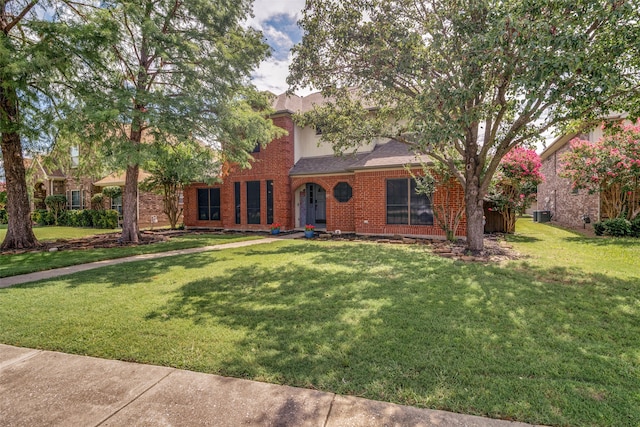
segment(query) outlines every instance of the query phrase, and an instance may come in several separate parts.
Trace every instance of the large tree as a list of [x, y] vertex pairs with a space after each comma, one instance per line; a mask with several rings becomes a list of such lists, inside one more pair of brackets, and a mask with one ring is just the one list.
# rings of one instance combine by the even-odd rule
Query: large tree
[[245, 164], [256, 142], [266, 143], [281, 131], [267, 118], [271, 101], [267, 95], [258, 93], [249, 82], [250, 73], [270, 52], [260, 32], [240, 26], [251, 11], [252, 1], [200, 0], [115, 0], [104, 3], [100, 16], [107, 16], [119, 26], [120, 39], [108, 51], [107, 69], [103, 74], [105, 85], [96, 87], [94, 92], [84, 94], [84, 116], [91, 125], [74, 130], [84, 135], [84, 141], [97, 141], [105, 146], [112, 162], [126, 172], [123, 200], [123, 219], [122, 242], [138, 242], [137, 203], [139, 169], [149, 154], [149, 142], [164, 143], [197, 139], [208, 144], [230, 148], [225, 152], [229, 159]]
[[31, 227], [29, 192], [26, 182], [23, 152], [27, 145], [36, 149], [38, 144], [50, 142], [53, 133], [54, 121], [65, 118], [63, 105], [73, 98], [73, 91], [87, 83], [87, 66], [93, 62], [95, 54], [109, 32], [109, 26], [97, 21], [99, 28], [82, 21], [81, 17], [92, 2], [55, 0], [43, 1], [21, 0], [0, 0], [0, 124], [1, 144], [6, 180], [8, 201], [7, 208], [9, 220], [7, 233], [1, 249], [16, 249], [33, 247], [38, 244]]
[[637, 88], [638, 76], [631, 65], [638, 52], [638, 7], [636, 2], [601, 0], [578, 2], [571, 0], [470, 0], [459, 2], [444, 0], [419, 1], [413, 0], [308, 0], [300, 23], [305, 33], [302, 42], [294, 48], [294, 61], [289, 79], [293, 89], [308, 86], [319, 88], [332, 102], [305, 115], [302, 123], [320, 123], [323, 139], [332, 142], [337, 151], [371, 141], [375, 137], [388, 137], [406, 143], [417, 153], [427, 155], [447, 165], [465, 189], [468, 248], [474, 252], [483, 250], [483, 200], [502, 157], [515, 147], [529, 143], [547, 130], [580, 117], [593, 117], [606, 111], [619, 99], [630, 96]]

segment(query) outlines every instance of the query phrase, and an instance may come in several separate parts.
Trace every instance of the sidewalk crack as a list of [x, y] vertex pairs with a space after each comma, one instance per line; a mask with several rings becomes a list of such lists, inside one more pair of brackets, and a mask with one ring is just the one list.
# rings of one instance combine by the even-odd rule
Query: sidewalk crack
[[96, 427], [103, 425], [103, 424], [136, 401], [150, 390], [156, 386], [165, 379], [169, 376], [175, 372], [175, 370], [171, 370], [171, 371], [154, 383], [142, 391], [136, 396], [135, 396], [119, 408], [105, 418], [96, 424]]
[[335, 394], [333, 394], [333, 398], [332, 398], [328, 412], [324, 422], [323, 427], [326, 427], [330, 418], [333, 406], [334, 403], [337, 395]]

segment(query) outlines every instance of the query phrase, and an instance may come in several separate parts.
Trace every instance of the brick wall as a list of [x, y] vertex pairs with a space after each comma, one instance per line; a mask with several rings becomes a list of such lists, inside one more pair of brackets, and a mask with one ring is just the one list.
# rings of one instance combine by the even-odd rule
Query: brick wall
[[[203, 184], [195, 184], [185, 189], [184, 199], [185, 211], [184, 224], [189, 227], [204, 227], [252, 230], [267, 230], [271, 227], [267, 222], [267, 205], [266, 180], [272, 180], [274, 184], [274, 222], [280, 223], [284, 229], [293, 229], [294, 225], [292, 193], [291, 183], [288, 174], [294, 163], [294, 125], [290, 116], [281, 116], [273, 118], [274, 124], [286, 130], [288, 134], [269, 143], [266, 148], [261, 148], [260, 152], [252, 154], [254, 158], [249, 169], [242, 169], [235, 165], [229, 167], [228, 175], [223, 178], [223, 183], [214, 187], [221, 187], [221, 221], [199, 221], [197, 215], [197, 189], [209, 187]], [[247, 224], [246, 201], [246, 185], [247, 181], [260, 181], [260, 224]], [[240, 224], [235, 223], [235, 182], [240, 182], [241, 207]]]
[[[434, 216], [434, 225], [399, 225], [386, 223], [386, 179], [391, 178], [411, 178], [410, 174], [404, 169], [394, 170], [364, 171], [355, 173], [354, 197], [356, 201], [354, 208], [355, 231], [360, 234], [368, 234], [432, 236], [445, 236], [445, 232], [438, 226]], [[461, 185], [456, 185], [452, 195], [453, 207], [464, 206], [464, 194]], [[449, 191], [442, 187], [437, 187], [432, 201], [432, 205], [442, 204], [444, 199], [443, 191]], [[457, 231], [457, 236], [464, 236], [466, 232], [466, 222], [463, 218]], [[416, 169], [412, 173], [419, 174], [422, 170]]]
[[[355, 201], [357, 197], [354, 187], [355, 177], [354, 173], [349, 175], [325, 175], [310, 177], [296, 177], [291, 179], [291, 186], [294, 191], [306, 184], [314, 183], [320, 185], [326, 192], [326, 230], [331, 231], [339, 230], [342, 232], [355, 232], [354, 211]], [[352, 198], [346, 202], [339, 202], [334, 196], [334, 187], [341, 182], [346, 182], [352, 187], [353, 193]], [[301, 223], [295, 225], [299, 227], [304, 227], [305, 218], [300, 218]], [[306, 203], [302, 199], [299, 203]]]
[[537, 203], [537, 210], [549, 210], [553, 214], [552, 221], [562, 224], [576, 227], [583, 226], [582, 215], [586, 213], [590, 216], [592, 222], [598, 221], [600, 213], [599, 204], [599, 196], [596, 194], [590, 196], [586, 190], [580, 190], [576, 193], [572, 191], [570, 180], [557, 176], [561, 169], [561, 156], [571, 149], [568, 143], [547, 157], [542, 162], [541, 172], [545, 175], [545, 181], [538, 186]]

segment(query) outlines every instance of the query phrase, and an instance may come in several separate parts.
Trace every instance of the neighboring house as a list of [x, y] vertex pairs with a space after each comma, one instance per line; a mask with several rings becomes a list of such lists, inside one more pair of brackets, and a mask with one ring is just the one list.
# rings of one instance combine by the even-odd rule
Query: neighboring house
[[558, 138], [544, 150], [540, 156], [542, 163], [541, 171], [545, 178], [544, 182], [537, 187], [537, 210], [550, 211], [552, 215], [552, 221], [572, 227], [579, 227], [584, 225], [583, 217], [587, 215], [592, 223], [601, 220], [601, 205], [599, 193], [591, 194], [586, 189], [572, 190], [572, 184], [570, 180], [559, 176], [562, 171], [561, 160], [563, 154], [571, 151], [570, 141], [577, 137], [592, 142], [598, 141], [603, 135], [601, 127], [595, 127], [592, 131], [585, 133], [575, 133], [563, 135]]
[[[80, 163], [80, 150], [76, 147], [70, 147], [69, 167], [50, 167], [44, 158], [39, 156], [32, 159], [25, 159], [25, 164], [33, 190], [32, 196], [32, 209], [46, 209], [44, 199], [50, 195], [65, 195], [67, 199], [67, 208], [73, 210], [97, 208], [92, 206], [91, 199], [93, 195], [101, 192], [104, 187], [113, 186], [124, 187], [124, 174], [112, 174], [105, 177], [99, 176], [77, 176], [76, 169]], [[138, 203], [138, 223], [141, 228], [164, 226], [169, 225], [169, 221], [163, 211], [162, 197], [153, 193], [139, 192]], [[105, 197], [102, 207], [108, 209], [115, 209], [122, 215], [122, 196], [111, 200]], [[140, 184], [148, 175], [145, 171], [141, 171], [138, 180]]]
[[[271, 116], [274, 123], [288, 131], [287, 135], [270, 142], [266, 148], [256, 147], [250, 169], [241, 169], [232, 165], [225, 168], [229, 172], [223, 177], [223, 183], [218, 185], [194, 184], [184, 190], [184, 224], [190, 228], [215, 228], [249, 230], [268, 230], [271, 223], [279, 223], [285, 229], [301, 229], [307, 224], [315, 225], [317, 229], [333, 232], [384, 235], [444, 236], [433, 215], [433, 205], [443, 203], [444, 188], [439, 188], [430, 196], [416, 194], [414, 180], [404, 166], [409, 165], [414, 173], [421, 173], [420, 161], [405, 145], [393, 140], [380, 140], [359, 150], [336, 158], [330, 145], [321, 142], [317, 129], [309, 127], [302, 128], [293, 123], [292, 114], [311, 110], [314, 104], [322, 102], [321, 94], [312, 94], [306, 97], [280, 95], [274, 102], [276, 112]], [[458, 185], [453, 196], [453, 207], [460, 207], [464, 202], [463, 188]], [[465, 232], [464, 220], [458, 230], [458, 235], [463, 236]]]

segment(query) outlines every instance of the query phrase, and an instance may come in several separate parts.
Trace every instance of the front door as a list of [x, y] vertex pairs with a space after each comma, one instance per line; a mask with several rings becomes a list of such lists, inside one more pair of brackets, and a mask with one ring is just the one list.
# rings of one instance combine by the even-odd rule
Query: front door
[[311, 183], [312, 184], [306, 184], [306, 223], [311, 225], [326, 224], [326, 191], [319, 185]]

